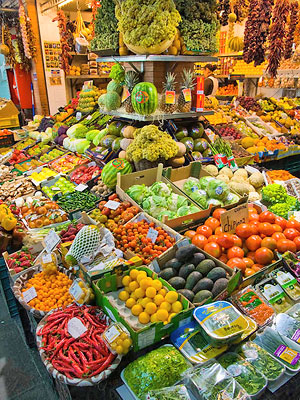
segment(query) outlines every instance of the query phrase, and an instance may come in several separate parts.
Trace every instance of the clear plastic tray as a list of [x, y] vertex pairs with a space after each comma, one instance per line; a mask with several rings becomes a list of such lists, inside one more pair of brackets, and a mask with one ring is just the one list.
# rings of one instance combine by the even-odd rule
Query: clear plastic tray
[[281, 337], [283, 337], [282, 336], [291, 340], [294, 342], [294, 345], [298, 352], [300, 352], [300, 325], [299, 321], [284, 313], [279, 313], [276, 317], [273, 322], [272, 328], [276, 330]]

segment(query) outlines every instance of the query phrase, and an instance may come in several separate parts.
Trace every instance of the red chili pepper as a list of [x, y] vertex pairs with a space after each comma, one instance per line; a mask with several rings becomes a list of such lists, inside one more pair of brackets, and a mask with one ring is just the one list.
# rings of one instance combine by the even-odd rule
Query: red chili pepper
[[115, 356], [111, 353], [108, 357], [106, 361], [101, 365], [101, 367], [94, 371], [92, 373], [90, 376], [94, 376], [99, 374], [103, 371], [109, 367]]

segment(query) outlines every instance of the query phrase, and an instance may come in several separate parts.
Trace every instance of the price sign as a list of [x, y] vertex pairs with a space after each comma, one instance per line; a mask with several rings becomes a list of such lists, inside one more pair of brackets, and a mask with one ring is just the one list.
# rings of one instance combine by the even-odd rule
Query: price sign
[[175, 101], [176, 95], [175, 91], [166, 91], [165, 94], [165, 104], [175, 104]]
[[76, 339], [81, 336], [81, 335], [87, 331], [87, 329], [85, 326], [78, 318], [75, 317], [68, 321], [68, 331], [71, 336]]
[[96, 166], [96, 163], [93, 161], [87, 164], [88, 167]]
[[149, 229], [146, 237], [151, 239], [152, 243], [155, 243], [158, 235], [158, 231], [154, 230], [156, 229], [150, 228]]
[[43, 263], [45, 264], [50, 263], [52, 262], [52, 258], [51, 253], [47, 253], [49, 254], [44, 255], [42, 258]]
[[25, 302], [26, 300], [26, 303], [28, 303], [33, 299], [38, 296], [37, 295], [35, 288], [32, 285], [32, 287], [24, 292], [23, 293], [23, 298]]
[[51, 189], [55, 191], [60, 191], [60, 188], [56, 187], [52, 187]]
[[120, 203], [112, 200], [110, 200], [103, 206], [108, 208], [110, 209], [115, 210], [120, 206]]
[[60, 241], [60, 238], [54, 230], [51, 230], [45, 238], [44, 241], [45, 247], [48, 253], [51, 253], [53, 249], [57, 246]]
[[75, 300], [79, 300], [83, 293], [82, 289], [79, 285], [77, 281], [75, 281], [71, 286], [69, 289], [69, 293], [74, 297]]
[[184, 98], [186, 102], [190, 102], [191, 100], [191, 90], [189, 89], [186, 89], [182, 90], [182, 92], [184, 96]]
[[85, 190], [88, 186], [89, 185], [83, 184], [78, 184], [80, 185], [76, 186], [75, 190], [81, 192]]
[[247, 223], [249, 219], [248, 212], [248, 203], [244, 203], [246, 204], [240, 205], [228, 211], [221, 214], [221, 223], [222, 231], [225, 233], [234, 233], [237, 225], [241, 224], [242, 223]]

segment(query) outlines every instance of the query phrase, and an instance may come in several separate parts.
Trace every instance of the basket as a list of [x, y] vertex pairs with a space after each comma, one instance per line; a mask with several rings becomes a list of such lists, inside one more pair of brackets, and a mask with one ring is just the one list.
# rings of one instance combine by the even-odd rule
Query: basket
[[124, 43], [129, 50], [136, 54], [144, 55], [153, 54], [161, 54], [171, 46], [174, 40], [175, 36], [170, 40], [166, 40], [158, 44], [151, 47], [147, 47], [137, 46], [129, 44], [124, 40]]
[[[40, 319], [44, 317], [48, 313], [40, 310], [35, 309], [27, 304], [24, 300], [22, 294], [22, 290], [29, 279], [30, 279], [36, 274], [42, 271], [42, 265], [37, 265], [26, 270], [17, 278], [14, 284], [13, 289], [14, 294], [16, 298], [23, 307], [31, 313], [32, 313], [34, 317]], [[72, 280], [77, 279], [71, 272], [60, 266], [58, 266], [58, 271], [65, 274]], [[53, 311], [55, 310], [50, 310]]]
[[5, 136], [1, 138], [0, 139], [0, 147], [11, 147], [14, 143], [14, 134], [12, 133], [10, 134]]
[[[75, 378], [73, 379], [69, 378], [54, 368], [50, 361], [47, 360], [45, 354], [44, 350], [42, 348], [42, 337], [36, 334], [37, 345], [41, 358], [49, 373], [54, 378], [68, 385], [77, 386], [93, 386], [99, 383], [104, 380], [117, 368], [120, 363], [122, 358], [120, 355], [116, 355], [116, 357], [109, 368], [97, 375], [90, 378], [83, 379]], [[36, 329], [36, 333], [46, 324], [48, 316], [52, 314], [54, 310], [51, 310], [39, 323]], [[111, 322], [110, 318], [106, 316], [108, 324]]]

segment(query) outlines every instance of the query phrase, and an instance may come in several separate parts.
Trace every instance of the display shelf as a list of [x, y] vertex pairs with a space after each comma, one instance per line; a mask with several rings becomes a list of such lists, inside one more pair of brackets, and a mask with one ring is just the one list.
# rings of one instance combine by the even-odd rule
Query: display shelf
[[[208, 55], [189, 56], [181, 55], [177, 56], [169, 55], [132, 55], [128, 56], [98, 56], [97, 62], [138, 62], [207, 62], [217, 62], [219, 58], [214, 56]], [[97, 54], [97, 50], [93, 52]]]
[[222, 54], [218, 54], [214, 56], [218, 58], [227, 57], [243, 57], [243, 53], [226, 53]]
[[220, 75], [216, 75], [215, 77], [220, 79], [225, 78], [233, 80], [238, 80], [238, 78], [245, 79], [258, 79], [263, 75], [248, 75], [233, 73], [234, 74]]
[[207, 115], [213, 115], [214, 111], [213, 110], [209, 110], [201, 112], [180, 113], [166, 114], [156, 114], [147, 116], [138, 114], [129, 114], [124, 111], [106, 111], [100, 110], [101, 113], [104, 114], [118, 117], [132, 120], [141, 121], [155, 121], [177, 119], [181, 119], [194, 118]]
[[106, 75], [81, 75], [77, 76], [69, 75], [65, 76], [66, 79], [109, 79], [109, 75], [108, 74]]

